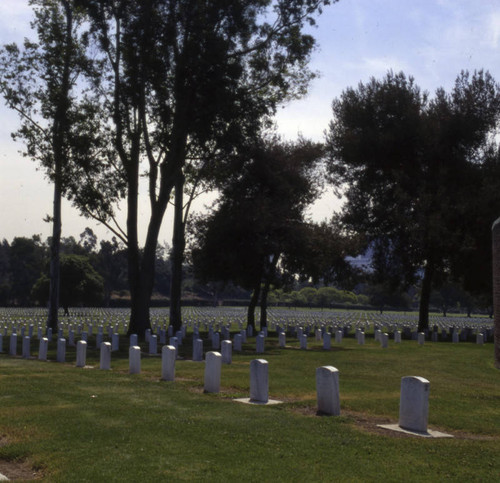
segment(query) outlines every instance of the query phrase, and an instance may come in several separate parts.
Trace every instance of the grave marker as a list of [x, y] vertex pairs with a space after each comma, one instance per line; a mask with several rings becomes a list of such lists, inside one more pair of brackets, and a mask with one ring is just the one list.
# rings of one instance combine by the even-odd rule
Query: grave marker
[[77, 342], [76, 367], [85, 367], [86, 363], [86, 359], [87, 343], [86, 341], [81, 340]]
[[196, 339], [194, 340], [193, 341], [193, 361], [199, 362], [203, 361], [203, 340], [201, 339]]
[[176, 354], [177, 350], [174, 346], [170, 345], [166, 345], [162, 347], [162, 375], [161, 379], [167, 381], [175, 381], [175, 368]]
[[423, 433], [427, 432], [428, 410], [428, 406], [430, 382], [422, 377], [414, 376], [402, 377], [401, 384], [399, 423], [400, 428]]
[[334, 366], [324, 366], [316, 369], [316, 385], [317, 395], [318, 413], [333, 415], [340, 415], [339, 383], [339, 372]]
[[222, 363], [227, 364], [231, 364], [232, 362], [232, 342], [229, 340], [224, 340], [221, 345], [222, 361]]
[[208, 352], [206, 355], [204, 381], [204, 392], [209, 393], [218, 393], [220, 389], [221, 369], [221, 354], [217, 352]]
[[268, 403], [268, 396], [268, 362], [263, 359], [255, 359], [250, 362], [250, 402]]
[[110, 370], [111, 368], [111, 343], [107, 342], [102, 342], [100, 346], [100, 369], [103, 370]]
[[66, 350], [66, 340], [63, 338], [59, 338], [57, 341], [57, 354], [56, 358], [57, 362], [63, 363], [65, 362]]
[[48, 338], [44, 337], [42, 337], [39, 341], [39, 352], [38, 359], [42, 361], [46, 361], [47, 359], [48, 345]]
[[129, 349], [129, 373], [132, 374], [140, 374], [141, 370], [141, 356], [140, 347], [138, 346], [130, 346]]

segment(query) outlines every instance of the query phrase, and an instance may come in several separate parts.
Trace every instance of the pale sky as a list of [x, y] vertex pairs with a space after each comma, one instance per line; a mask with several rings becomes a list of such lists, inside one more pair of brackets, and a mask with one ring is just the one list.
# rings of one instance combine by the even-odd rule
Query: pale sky
[[[280, 133], [288, 139], [295, 139], [299, 133], [308, 138], [321, 141], [331, 119], [331, 102], [346, 88], [368, 80], [372, 77], [381, 78], [390, 69], [412, 75], [419, 86], [432, 94], [439, 86], [449, 91], [461, 70], [486, 69], [500, 82], [500, 2], [496, 0], [341, 0], [336, 4], [326, 7], [322, 16], [318, 20], [318, 27], [312, 31], [318, 42], [318, 51], [314, 54], [311, 67], [320, 73], [321, 77], [313, 81], [307, 96], [280, 109], [276, 119]], [[13, 142], [9, 134], [18, 127], [18, 117], [0, 103], [0, 239], [39, 234], [44, 238], [50, 235], [50, 225], [41, 220], [51, 212], [52, 188], [34, 162], [20, 156], [17, 152], [23, 147]], [[0, 0], [0, 44], [14, 42], [21, 43], [24, 36], [33, 37], [29, 28], [31, 13], [27, 0]], [[103, 227], [83, 218], [64, 200], [63, 205], [63, 236], [73, 235], [77, 239], [86, 226], [92, 227], [100, 239], [110, 238], [111, 234]], [[339, 203], [333, 196], [327, 194], [311, 211], [312, 218], [318, 221], [329, 217]], [[164, 222], [159, 241], [171, 243], [171, 208]], [[145, 221], [149, 218], [148, 205], [145, 200], [141, 210]]]

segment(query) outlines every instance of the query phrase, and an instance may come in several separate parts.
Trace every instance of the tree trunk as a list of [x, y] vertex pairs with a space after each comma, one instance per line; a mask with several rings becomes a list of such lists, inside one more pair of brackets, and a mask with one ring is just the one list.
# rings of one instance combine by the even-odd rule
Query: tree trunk
[[419, 310], [419, 316], [418, 331], [421, 332], [429, 328], [429, 307], [431, 292], [432, 284], [432, 280], [434, 273], [434, 264], [433, 259], [429, 258], [426, 266], [424, 272], [424, 276], [422, 282]]
[[262, 331], [264, 327], [267, 327], [267, 304], [268, 294], [270, 286], [270, 282], [268, 279], [265, 283], [262, 291], [260, 307], [261, 308], [260, 317], [260, 330]]
[[248, 308], [247, 317], [247, 326], [251, 326], [255, 330], [255, 309], [258, 303], [259, 298], [261, 289], [261, 284], [259, 279], [259, 282], [254, 289], [252, 295]]
[[150, 296], [144, 284], [144, 253], [142, 256], [139, 248], [137, 223], [138, 221], [138, 170], [139, 163], [133, 159], [129, 164], [129, 168], [127, 174], [128, 183], [127, 198], [127, 225], [128, 247], [127, 253], [128, 257], [128, 276], [131, 299], [131, 310], [130, 321], [127, 335], [136, 334], [143, 340], [146, 330], [150, 328], [150, 323], [149, 304]]
[[62, 5], [64, 9], [66, 23], [65, 27], [63, 68], [60, 89], [58, 95], [56, 109], [52, 126], [52, 142], [54, 165], [54, 189], [53, 212], [53, 229], [51, 246], [50, 271], [49, 306], [47, 326], [56, 332], [58, 326], [59, 295], [60, 287], [60, 260], [61, 218], [61, 206], [63, 175], [63, 169], [67, 162], [65, 150], [69, 128], [68, 111], [70, 103], [72, 50], [73, 46], [73, 20], [72, 9], [68, 1], [63, 1]]
[[61, 219], [61, 177], [59, 168], [55, 177], [54, 186], [53, 215], [52, 237], [50, 249], [50, 282], [49, 297], [48, 320], [47, 327], [52, 329], [53, 332], [57, 331], [58, 325], [59, 294], [60, 284], [60, 251], [61, 229], [62, 224]]
[[500, 218], [494, 222], [492, 229], [492, 240], [493, 262], [493, 293], [494, 315], [494, 347], [495, 367], [500, 369]]
[[273, 255], [271, 259], [266, 263], [267, 266], [265, 271], [266, 277], [264, 285], [261, 296], [261, 303], [260, 326], [261, 330], [265, 327], [267, 327], [267, 306], [268, 294], [270, 289], [271, 281], [273, 280], [279, 256], [280, 255]]
[[171, 278], [170, 303], [170, 323], [173, 327], [174, 332], [180, 330], [182, 326], [181, 301], [182, 289], [182, 271], [184, 258], [185, 242], [185, 224], [183, 218], [183, 199], [184, 177], [179, 176], [175, 186], [175, 202], [174, 223], [173, 236]]

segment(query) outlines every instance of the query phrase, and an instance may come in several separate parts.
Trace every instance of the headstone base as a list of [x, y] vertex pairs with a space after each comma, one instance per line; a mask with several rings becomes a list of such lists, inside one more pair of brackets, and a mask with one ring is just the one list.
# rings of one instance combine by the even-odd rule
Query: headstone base
[[283, 401], [268, 399], [268, 402], [256, 401], [249, 398], [237, 398], [239, 399], [234, 399], [235, 402], [238, 402], [246, 404], [259, 405], [274, 405], [283, 403]]
[[402, 428], [396, 424], [390, 424], [386, 425], [377, 425], [377, 427], [407, 434], [415, 436], [423, 437], [428, 438], [453, 438], [454, 436], [452, 435], [428, 429], [427, 432], [419, 432], [406, 429]]

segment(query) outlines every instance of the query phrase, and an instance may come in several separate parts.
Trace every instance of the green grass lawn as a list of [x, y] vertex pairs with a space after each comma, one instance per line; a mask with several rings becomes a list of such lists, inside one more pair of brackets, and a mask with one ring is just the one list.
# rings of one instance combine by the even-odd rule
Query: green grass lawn
[[[256, 355], [250, 342], [242, 354], [233, 354], [233, 364], [222, 366], [220, 394], [203, 394], [204, 363], [189, 361], [191, 341], [187, 339], [179, 354], [186, 359], [176, 362], [176, 382], [161, 382], [161, 357], [143, 355], [141, 375], [128, 375], [127, 341], [123, 338], [121, 351], [112, 355], [112, 371], [99, 371], [98, 352], [89, 349], [86, 363], [94, 368], [76, 369], [74, 349], [68, 349], [67, 363], [55, 363], [55, 341], [51, 346], [48, 363], [0, 355], [0, 472], [8, 473], [17, 464], [46, 481], [222, 481], [500, 481], [500, 372], [493, 366], [493, 345], [458, 344], [403, 341], [384, 350], [371, 338], [361, 347], [350, 337], [326, 352], [310, 337], [308, 350], [303, 352], [289, 336], [289, 346], [281, 350], [272, 336], [266, 340], [266, 354]], [[397, 423], [401, 376], [420, 375], [430, 381], [429, 428], [456, 435], [454, 439], [426, 439], [402, 435], [377, 428], [377, 423]], [[340, 371], [341, 417], [316, 416], [315, 369], [324, 365], [332, 365]], [[232, 399], [249, 395], [249, 363], [254, 358], [265, 358], [269, 363], [269, 396], [285, 402], [277, 406], [253, 406], [236, 403]]]

